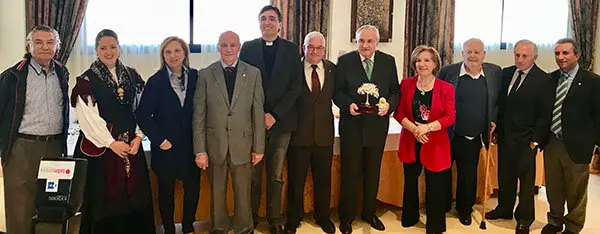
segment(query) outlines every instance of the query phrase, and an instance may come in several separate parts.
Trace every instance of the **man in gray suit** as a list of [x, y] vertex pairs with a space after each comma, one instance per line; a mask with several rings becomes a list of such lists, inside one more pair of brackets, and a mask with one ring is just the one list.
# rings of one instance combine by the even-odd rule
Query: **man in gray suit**
[[[451, 157], [456, 163], [458, 173], [456, 199], [456, 208], [461, 224], [468, 226], [472, 221], [471, 215], [476, 196], [477, 182], [477, 170], [480, 150], [482, 146], [489, 147], [490, 130], [494, 129], [498, 111], [497, 101], [502, 77], [501, 68], [494, 64], [483, 62], [485, 55], [484, 44], [480, 39], [472, 38], [464, 42], [462, 53], [463, 61], [443, 67], [437, 77], [454, 85], [455, 89], [456, 124], [448, 129], [451, 142]], [[452, 178], [451, 171], [449, 171], [447, 210], [449, 211], [452, 203]]]
[[195, 161], [199, 168], [207, 169], [211, 191], [211, 233], [228, 233], [230, 221], [227, 208], [227, 183], [228, 171], [231, 170], [232, 183], [234, 192], [235, 210], [233, 228], [235, 233], [253, 233], [253, 221], [251, 207], [251, 185], [252, 165], [256, 165], [262, 159], [264, 150], [265, 126], [263, 105], [264, 99], [260, 70], [238, 59], [240, 44], [239, 36], [235, 32], [228, 31], [221, 34], [219, 38], [218, 49], [221, 59], [204, 69], [200, 70], [194, 100], [193, 124]]

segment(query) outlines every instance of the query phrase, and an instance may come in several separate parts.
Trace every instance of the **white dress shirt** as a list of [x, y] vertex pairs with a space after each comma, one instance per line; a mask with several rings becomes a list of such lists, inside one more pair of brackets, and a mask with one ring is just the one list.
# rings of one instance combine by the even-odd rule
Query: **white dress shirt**
[[[311, 92], [312, 92], [312, 70], [313, 70], [312, 66], [309, 62], [305, 60], [304, 63], [305, 79], [308, 87]], [[318, 77], [320, 83], [320, 87], [322, 90], [324, 83], [325, 72], [324, 69], [324, 65], [323, 61], [320, 61], [317, 65], [317, 69], [316, 69]]]

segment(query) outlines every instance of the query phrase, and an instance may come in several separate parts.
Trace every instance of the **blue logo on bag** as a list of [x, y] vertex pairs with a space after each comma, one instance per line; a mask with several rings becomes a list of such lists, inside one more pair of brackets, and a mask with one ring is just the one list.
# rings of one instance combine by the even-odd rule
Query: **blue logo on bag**
[[47, 189], [54, 189], [55, 187], [55, 183], [53, 182], [48, 182], [47, 187]]

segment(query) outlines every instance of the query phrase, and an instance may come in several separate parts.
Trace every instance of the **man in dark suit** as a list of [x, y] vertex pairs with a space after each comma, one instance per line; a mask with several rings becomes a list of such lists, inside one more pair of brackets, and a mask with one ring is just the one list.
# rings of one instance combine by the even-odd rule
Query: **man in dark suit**
[[550, 97], [552, 93], [549, 76], [534, 64], [537, 57], [537, 46], [529, 40], [520, 40], [515, 44], [514, 53], [515, 65], [502, 70], [503, 79], [499, 97], [499, 106], [497, 135], [499, 144], [498, 168], [499, 184], [499, 197], [498, 206], [493, 210], [485, 214], [487, 219], [512, 219], [516, 197], [517, 185], [517, 178], [519, 182], [519, 203], [514, 214], [517, 223], [516, 234], [529, 233], [529, 227], [534, 220], [534, 196], [533, 192], [535, 176], [535, 157], [537, 153], [539, 143], [543, 143], [550, 124], [550, 112], [552, 108], [552, 101]]
[[[579, 233], [583, 228], [586, 216], [587, 192], [589, 177], [589, 165], [593, 153], [594, 145], [600, 145], [600, 77], [578, 65], [580, 53], [579, 47], [573, 39], [566, 38], [558, 41], [555, 47], [555, 59], [559, 69], [551, 73], [554, 95], [551, 99], [555, 102], [552, 112], [552, 124], [548, 132], [547, 142], [545, 142], [544, 161], [546, 184], [546, 192], [550, 208], [548, 215], [548, 223], [542, 230], [543, 234], [558, 233], [565, 229], [562, 233]], [[567, 213], [565, 216], [565, 200], [567, 204]]]
[[286, 233], [295, 233], [304, 213], [303, 204], [304, 186], [309, 166], [311, 168], [314, 188], [314, 215], [316, 222], [325, 233], [335, 233], [335, 227], [330, 218], [331, 170], [333, 153], [334, 133], [333, 113], [331, 108], [336, 68], [335, 64], [324, 58], [325, 52], [325, 37], [320, 33], [315, 31], [307, 34], [304, 40], [303, 76], [304, 80], [302, 93], [298, 100], [298, 117], [299, 121], [297, 130], [292, 133], [291, 144], [287, 159], [288, 169], [288, 205], [286, 229]]
[[[259, 20], [262, 37], [243, 43], [240, 54], [240, 60], [260, 69], [262, 76], [262, 83], [265, 95], [264, 109], [265, 115], [265, 123], [267, 131], [265, 155], [265, 160], [267, 175], [267, 217], [271, 233], [283, 233], [282, 218], [282, 204], [281, 197], [283, 181], [283, 165], [292, 132], [296, 129], [298, 120], [296, 101], [302, 90], [301, 63], [297, 45], [278, 36], [281, 27], [282, 17], [278, 8], [269, 5], [264, 7], [259, 14]], [[252, 204], [255, 227], [259, 223], [258, 210], [260, 205], [263, 162], [253, 167], [252, 186]]]
[[[339, 57], [335, 85], [334, 102], [340, 109], [340, 120], [339, 125], [341, 160], [341, 185], [339, 209], [340, 231], [345, 234], [352, 232], [352, 222], [356, 214], [356, 206], [358, 202], [358, 182], [362, 173], [363, 189], [363, 196], [362, 219], [370, 224], [374, 229], [385, 230], [384, 225], [375, 214], [380, 173], [381, 161], [389, 126], [389, 114], [395, 110], [399, 103], [400, 92], [396, 66], [394, 57], [377, 50], [379, 39], [379, 31], [375, 26], [363, 25], [356, 32], [356, 39], [358, 43], [358, 50], [350, 52]], [[379, 97], [386, 98], [387, 102], [379, 107], [379, 114], [362, 114], [358, 112], [358, 105], [365, 101], [365, 96], [357, 94], [357, 89], [365, 83], [373, 83], [378, 87]], [[369, 103], [376, 103], [380, 102], [374, 97], [369, 95]]]
[[221, 59], [200, 71], [196, 92], [194, 96], [194, 149], [196, 153], [196, 162], [200, 168], [207, 169], [211, 190], [211, 233], [228, 233], [230, 221], [227, 205], [227, 184], [228, 172], [231, 171], [232, 185], [234, 192], [235, 210], [233, 220], [233, 229], [236, 234], [245, 234], [253, 232], [252, 214], [250, 205], [252, 165], [256, 165], [263, 158], [265, 130], [264, 126], [263, 93], [259, 70], [244, 62], [238, 60], [238, 52], [240, 48], [240, 42], [237, 34], [229, 31], [220, 34], [218, 48]]
[[[497, 102], [502, 76], [501, 68], [494, 64], [483, 62], [485, 56], [484, 43], [479, 39], [474, 38], [464, 41], [462, 53], [463, 61], [443, 67], [437, 77], [452, 84], [455, 88], [456, 124], [448, 129], [451, 142], [451, 152], [452, 158], [456, 163], [458, 173], [456, 199], [456, 211], [458, 212], [459, 220], [463, 225], [470, 225], [472, 221], [471, 215], [475, 202], [477, 186], [477, 170], [481, 146], [489, 147], [490, 129], [494, 130], [498, 109]], [[449, 172], [447, 209], [450, 209], [452, 202], [452, 178], [451, 169]]]

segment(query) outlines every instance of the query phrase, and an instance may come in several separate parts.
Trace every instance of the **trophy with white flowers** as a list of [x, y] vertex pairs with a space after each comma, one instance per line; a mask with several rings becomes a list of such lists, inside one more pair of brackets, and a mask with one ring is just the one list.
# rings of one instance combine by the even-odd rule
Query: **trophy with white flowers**
[[372, 97], [378, 98], [379, 96], [379, 91], [376, 85], [372, 83], [364, 83], [357, 89], [357, 93], [360, 95], [365, 95], [365, 102], [358, 105], [358, 112], [364, 114], [376, 114], [380, 111], [377, 104], [370, 104], [369, 101], [369, 95], [374, 96]]

